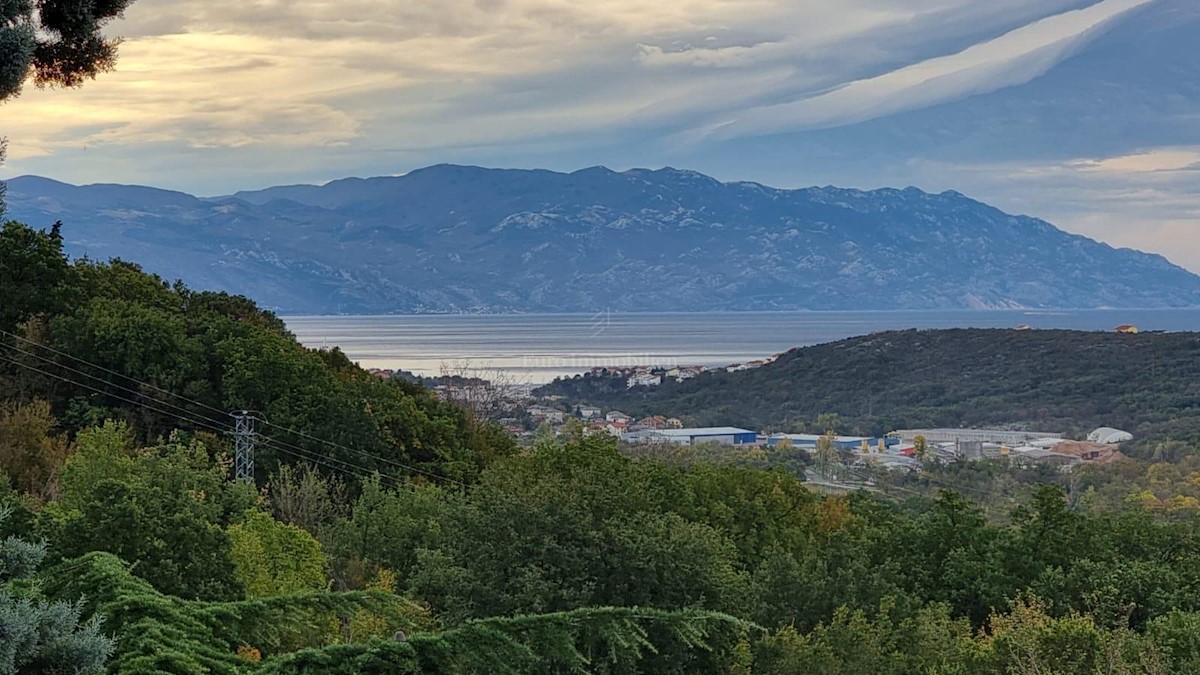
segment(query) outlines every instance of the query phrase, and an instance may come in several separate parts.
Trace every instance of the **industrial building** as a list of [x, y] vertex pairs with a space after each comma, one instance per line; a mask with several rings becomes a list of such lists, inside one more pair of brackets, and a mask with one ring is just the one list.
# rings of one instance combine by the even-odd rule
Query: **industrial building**
[[670, 443], [682, 445], [691, 445], [712, 442], [730, 445], [748, 445], [757, 443], [758, 436], [756, 432], [734, 427], [708, 427], [703, 428], [657, 429], [625, 433], [621, 435], [621, 439], [629, 442], [652, 443]]
[[940, 429], [920, 429], [896, 431], [890, 434], [905, 443], [913, 443], [919, 435], [929, 443], [964, 443], [968, 442], [995, 443], [1008, 446], [1015, 446], [1045, 439], [1064, 439], [1062, 434], [1049, 432], [976, 429], [963, 429], [944, 428]]
[[1109, 427], [1101, 427], [1089, 433], [1087, 440], [1091, 442], [1112, 445], [1133, 440], [1133, 435], [1125, 431]]
[[[871, 437], [843, 436], [833, 436], [832, 441], [833, 447], [838, 450], [872, 452], [881, 451], [886, 448], [899, 443], [899, 439], [882, 439]], [[811, 434], [774, 434], [767, 439], [767, 446], [791, 445], [798, 448], [814, 450], [822, 436]]]

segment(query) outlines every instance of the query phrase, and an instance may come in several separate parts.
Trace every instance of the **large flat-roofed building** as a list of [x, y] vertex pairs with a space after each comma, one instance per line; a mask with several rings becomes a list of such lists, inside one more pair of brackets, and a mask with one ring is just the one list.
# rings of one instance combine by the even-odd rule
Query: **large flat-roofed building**
[[[797, 448], [812, 450], [816, 448], [822, 436], [814, 434], [774, 434], [767, 439], [767, 446], [783, 446], [790, 445]], [[830, 438], [833, 448], [840, 450], [857, 451], [865, 449], [870, 452], [880, 450], [880, 439], [872, 437], [846, 436], [834, 436]], [[894, 445], [895, 441], [889, 444], [885, 442], [885, 445]]]
[[659, 429], [627, 433], [622, 435], [620, 439], [631, 442], [658, 443], [672, 443], [682, 445], [692, 445], [698, 443], [713, 442], [731, 445], [753, 444], [757, 442], [757, 432], [733, 427], [708, 427], [706, 428]]
[[917, 436], [922, 436], [928, 443], [958, 443], [971, 442], [994, 443], [1005, 445], [1020, 445], [1044, 439], [1063, 439], [1062, 434], [1049, 432], [976, 429], [963, 429], [943, 428], [941, 429], [920, 429], [896, 431], [889, 435], [897, 436], [903, 443], [913, 443]]

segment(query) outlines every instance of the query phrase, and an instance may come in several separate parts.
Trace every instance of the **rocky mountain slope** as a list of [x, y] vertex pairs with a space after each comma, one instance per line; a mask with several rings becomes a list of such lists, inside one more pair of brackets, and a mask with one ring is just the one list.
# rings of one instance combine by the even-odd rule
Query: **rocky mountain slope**
[[671, 169], [616, 172], [600, 167], [565, 173], [438, 165], [397, 177], [338, 180], [323, 186], [287, 186], [208, 199], [146, 187], [110, 185], [73, 186], [34, 176], [9, 181], [9, 216], [43, 227], [61, 218], [69, 251], [98, 258], [128, 257], [165, 276], [182, 278], [193, 286], [240, 292], [284, 313], [551, 312], [778, 309], [1056, 307], [1159, 307], [1200, 305], [1200, 278], [1159, 256], [1110, 247], [1033, 218], [1009, 215], [955, 192], [929, 194], [913, 188], [865, 191], [828, 187], [781, 191], [753, 183], [722, 183], [698, 173]]

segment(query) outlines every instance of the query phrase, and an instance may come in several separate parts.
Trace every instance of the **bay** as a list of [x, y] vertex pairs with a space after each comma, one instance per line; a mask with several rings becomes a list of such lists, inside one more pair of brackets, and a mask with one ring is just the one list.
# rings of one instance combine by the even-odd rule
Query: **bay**
[[338, 347], [363, 367], [401, 369], [428, 376], [463, 368], [485, 374], [500, 370], [523, 382], [540, 383], [600, 366], [652, 365], [657, 366], [693, 365], [720, 366], [760, 359], [795, 347], [823, 343], [884, 330], [944, 328], [1013, 328], [1024, 324], [1036, 329], [1111, 330], [1119, 324], [1134, 324], [1144, 331], [1200, 331], [1200, 308], [1196, 309], [1114, 310], [971, 310], [791, 312], [632, 313], [487, 315], [285, 316], [288, 327], [306, 347]]

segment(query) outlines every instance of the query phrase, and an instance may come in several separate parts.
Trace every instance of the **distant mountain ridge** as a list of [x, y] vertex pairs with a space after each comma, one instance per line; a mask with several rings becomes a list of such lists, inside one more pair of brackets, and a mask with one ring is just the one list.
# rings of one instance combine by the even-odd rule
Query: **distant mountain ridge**
[[546, 312], [839, 309], [1172, 307], [1200, 305], [1200, 278], [1156, 255], [1112, 247], [1062, 231], [1037, 218], [1010, 215], [953, 191], [933, 195], [913, 188], [864, 191], [831, 187], [782, 190], [746, 182], [724, 183], [699, 173], [675, 169], [614, 171], [599, 166], [570, 173], [438, 165], [394, 177], [340, 179], [322, 186], [292, 185], [211, 198], [139, 186], [101, 185], [75, 186], [39, 177], [19, 177], [8, 182], [9, 217], [43, 227], [61, 218], [69, 251], [98, 258], [121, 257], [194, 286], [243, 293], [283, 313]]

